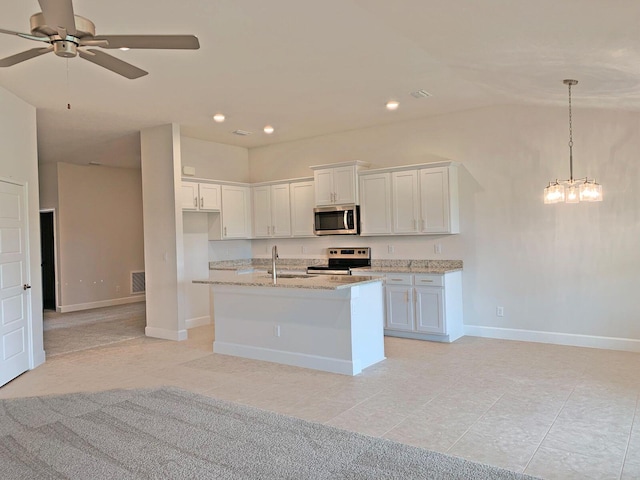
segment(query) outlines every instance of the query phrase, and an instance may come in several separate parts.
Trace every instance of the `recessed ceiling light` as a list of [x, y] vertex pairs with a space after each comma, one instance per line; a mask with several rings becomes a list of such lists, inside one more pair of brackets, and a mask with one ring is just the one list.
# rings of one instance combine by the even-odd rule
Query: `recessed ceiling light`
[[123, 51], [127, 51], [131, 49], [128, 47], [120, 47], [119, 50]]
[[266, 125], [264, 128], [264, 132], [267, 134], [272, 134], [274, 131], [274, 127], [270, 125]]
[[386, 103], [386, 108], [389, 110], [396, 110], [399, 106], [399, 102], [394, 100], [391, 100]]
[[225, 121], [225, 115], [221, 113], [216, 113], [213, 117], [214, 121], [218, 123], [221, 123]]

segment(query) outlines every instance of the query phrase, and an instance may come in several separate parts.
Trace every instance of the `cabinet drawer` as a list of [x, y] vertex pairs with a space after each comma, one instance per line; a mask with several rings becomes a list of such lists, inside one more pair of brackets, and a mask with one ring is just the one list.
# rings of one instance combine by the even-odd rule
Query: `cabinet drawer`
[[412, 285], [413, 275], [409, 274], [398, 274], [392, 273], [394, 274], [387, 274], [386, 279], [386, 284], [391, 285]]
[[416, 274], [415, 277], [415, 286], [443, 286], [443, 275], [435, 274]]

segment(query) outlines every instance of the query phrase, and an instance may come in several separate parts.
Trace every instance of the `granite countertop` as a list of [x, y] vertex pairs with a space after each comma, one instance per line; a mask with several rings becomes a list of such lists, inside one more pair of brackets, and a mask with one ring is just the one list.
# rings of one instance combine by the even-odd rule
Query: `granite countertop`
[[[372, 267], [359, 267], [357, 271], [367, 271], [383, 273], [409, 273], [442, 274], [463, 270], [463, 262], [459, 260], [372, 260]], [[271, 259], [251, 259], [210, 262], [209, 266], [211, 271], [222, 270], [244, 272], [250, 272], [254, 270], [266, 270], [271, 268]], [[277, 259], [277, 270], [281, 272], [294, 271], [306, 271], [307, 266], [318, 265], [326, 265], [328, 259], [288, 259]]]
[[427, 274], [443, 274], [462, 270], [462, 267], [457, 268], [447, 267], [429, 267], [407, 266], [403, 267], [399, 266], [388, 266], [384, 267], [378, 266], [373, 266], [371, 267], [361, 267], [351, 270], [361, 272], [386, 273], [404, 273]]
[[288, 278], [279, 276], [275, 285], [271, 275], [263, 272], [248, 271], [236, 268], [236, 271], [224, 270], [217, 270], [211, 271], [208, 279], [194, 280], [193, 283], [216, 285], [227, 285], [255, 287], [294, 288], [310, 289], [333, 290], [349, 288], [360, 285], [369, 283], [380, 282], [381, 278], [364, 276], [334, 275], [296, 275], [295, 278]]

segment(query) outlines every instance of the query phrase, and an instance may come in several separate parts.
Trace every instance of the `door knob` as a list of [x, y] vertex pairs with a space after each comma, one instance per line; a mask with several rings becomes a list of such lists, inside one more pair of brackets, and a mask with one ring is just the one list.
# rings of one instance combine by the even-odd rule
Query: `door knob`
[[23, 290], [26, 290], [31, 288], [31, 285], [25, 284], [23, 286]]

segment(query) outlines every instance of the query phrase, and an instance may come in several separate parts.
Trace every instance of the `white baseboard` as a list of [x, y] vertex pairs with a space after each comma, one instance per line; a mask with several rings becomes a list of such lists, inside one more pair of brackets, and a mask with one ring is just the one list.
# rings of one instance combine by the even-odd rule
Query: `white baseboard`
[[479, 326], [465, 325], [465, 335], [480, 337], [511, 340], [552, 344], [583, 347], [625, 351], [640, 352], [640, 340], [623, 338], [595, 336], [585, 335], [538, 331]]
[[214, 353], [217, 353], [259, 360], [266, 361], [307, 368], [348, 375], [356, 375], [362, 371], [362, 366], [357, 362], [353, 362], [349, 361], [294, 352], [289, 352], [259, 347], [224, 342], [214, 341], [213, 348]]
[[41, 351], [34, 352], [32, 359], [32, 363], [29, 369], [33, 369], [45, 363], [46, 357], [45, 351], [43, 350], [39, 350]]
[[126, 297], [101, 301], [69, 305], [61, 305], [56, 308], [57, 313], [65, 313], [90, 309], [134, 303], [145, 301], [145, 295], [135, 295], [137, 296]]
[[145, 335], [150, 337], [163, 339], [170, 340], [179, 341], [186, 340], [188, 336], [188, 333], [186, 329], [178, 331], [146, 326], [145, 331]]
[[189, 319], [188, 318], [185, 322], [186, 329], [189, 329], [201, 326], [212, 324], [210, 316], [203, 316], [201, 317], [197, 317]]

